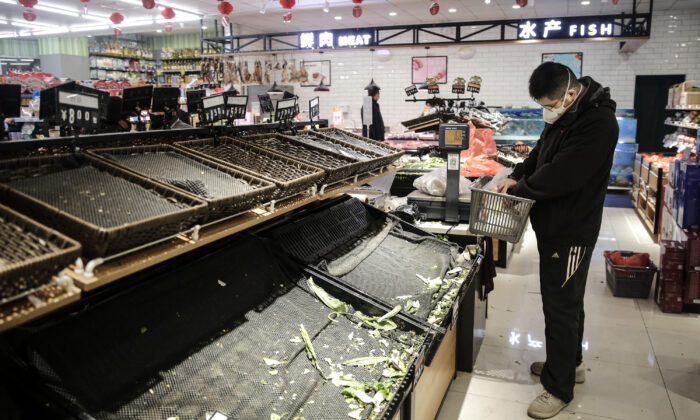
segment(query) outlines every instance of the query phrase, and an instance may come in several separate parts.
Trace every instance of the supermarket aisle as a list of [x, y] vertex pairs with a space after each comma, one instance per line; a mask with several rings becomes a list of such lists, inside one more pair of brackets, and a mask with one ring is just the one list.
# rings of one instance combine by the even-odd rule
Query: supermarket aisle
[[[700, 418], [700, 316], [689, 314], [663, 314], [651, 300], [614, 298], [605, 283], [604, 249], [648, 251], [658, 263], [658, 245], [654, 244], [632, 209], [606, 208], [602, 228], [589, 273], [585, 302], [586, 320], [584, 363], [587, 369], [586, 383], [575, 387], [575, 400], [554, 419], [677, 419], [689, 420]], [[537, 272], [538, 260], [534, 235], [529, 229], [519, 254], [514, 254], [507, 270], [499, 270], [495, 292], [490, 295], [486, 337], [473, 373], [460, 375], [454, 380], [444, 401], [438, 419], [442, 420], [465, 419], [527, 419], [526, 408], [542, 389], [538, 378], [528, 373], [531, 362], [544, 360], [544, 325]]]

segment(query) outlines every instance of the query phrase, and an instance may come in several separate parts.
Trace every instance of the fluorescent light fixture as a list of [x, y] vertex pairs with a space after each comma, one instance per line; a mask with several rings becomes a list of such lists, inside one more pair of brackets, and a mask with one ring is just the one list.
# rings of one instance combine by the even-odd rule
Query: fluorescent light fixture
[[70, 27], [70, 32], [80, 32], [91, 31], [95, 30], [96, 31], [109, 29], [109, 25], [100, 25], [94, 26], [96, 25], [84, 26], [81, 25], [79, 26]]
[[20, 61], [28, 62], [32, 62], [36, 60], [33, 58], [29, 58], [27, 59], [20, 59]]
[[13, 5], [17, 5], [18, 3], [16, 1], [8, 0], [0, 0], [0, 3]]
[[328, 13], [329, 11], [330, 10], [326, 7], [324, 7], [323, 10], [324, 13]]
[[390, 11], [389, 16], [393, 16], [392, 17], [397, 15], [397, 13], [395, 12], [391, 12]]
[[157, 29], [156, 32], [158, 33], [162, 33], [162, 30], [161, 29]]
[[82, 14], [81, 17], [86, 20], [90, 20], [100, 22], [110, 22], [109, 18], [107, 17], [103, 17], [94, 15], [90, 15]]
[[513, 7], [511, 8], [515, 9], [519, 9], [520, 7], [519, 5], [515, 4], [511, 6]]
[[342, 20], [342, 16], [335, 16], [334, 19], [337, 20]]
[[113, 25], [114, 28], [122, 28], [133, 27], [149, 25], [153, 24], [155, 22], [151, 19], [147, 19], [147, 20], [136, 21], [124, 22], [118, 25]]
[[137, 5], [142, 7], [142, 1], [140, 0], [119, 0], [120, 2], [128, 4]]
[[454, 13], [458, 10], [454, 8], [450, 8], [449, 10], [448, 8], [448, 12], [450, 13]]
[[202, 26], [201, 28], [202, 30], [206, 30], [207, 28], [207, 26]]
[[66, 28], [56, 28], [58, 29], [45, 30], [32, 32], [32, 35], [48, 35], [59, 34], [68, 33], [70, 29]]
[[17, 34], [16, 33], [13, 33], [9, 34], [0, 34], [0, 39], [7, 38], [13, 38], [17, 36]]
[[491, 0], [484, 0], [485, 5], [486, 4], [490, 4], [491, 2]]
[[581, 5], [588, 6], [586, 5], [590, 5], [590, 1], [584, 0], [585, 1], [581, 1]]
[[23, 28], [36, 29], [37, 27], [42, 28], [53, 28], [58, 27], [54, 25], [50, 25], [40, 24], [35, 22], [29, 23], [15, 21], [13, 20], [11, 24], [14, 26]]
[[56, 8], [42, 5], [41, 4], [37, 4], [34, 8], [34, 9], [48, 12], [58, 14], [76, 17], [80, 14], [76, 11], [70, 11], [63, 9]]
[[2, 19], [0, 19], [0, 24], [8, 24], [8, 22], [6, 20]]

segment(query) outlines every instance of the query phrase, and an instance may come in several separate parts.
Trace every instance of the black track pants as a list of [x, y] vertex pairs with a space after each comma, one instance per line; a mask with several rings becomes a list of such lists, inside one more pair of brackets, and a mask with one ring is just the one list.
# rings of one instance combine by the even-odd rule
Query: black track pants
[[537, 242], [540, 256], [540, 285], [545, 319], [546, 361], [541, 377], [541, 383], [548, 392], [567, 403], [573, 399], [573, 391], [575, 383], [575, 368], [582, 363], [582, 342], [584, 326], [584, 295], [593, 246], [551, 246]]

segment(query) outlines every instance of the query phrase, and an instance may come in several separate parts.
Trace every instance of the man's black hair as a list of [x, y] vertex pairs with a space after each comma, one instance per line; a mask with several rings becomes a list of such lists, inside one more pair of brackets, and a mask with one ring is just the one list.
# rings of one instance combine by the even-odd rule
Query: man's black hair
[[570, 82], [569, 88], [579, 88], [579, 83], [575, 75], [569, 67], [555, 62], [544, 62], [534, 70], [529, 80], [529, 93], [532, 98], [538, 100], [545, 97], [554, 100], [563, 97], [568, 83]]
[[379, 94], [380, 88], [377, 86], [371, 86], [368, 90], [368, 96], [374, 97], [378, 92]]

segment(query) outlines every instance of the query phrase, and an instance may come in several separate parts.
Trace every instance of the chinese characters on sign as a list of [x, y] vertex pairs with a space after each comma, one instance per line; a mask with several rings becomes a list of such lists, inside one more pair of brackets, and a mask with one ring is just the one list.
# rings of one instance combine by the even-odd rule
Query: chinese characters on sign
[[614, 28], [612, 20], [605, 20], [601, 21], [585, 18], [584, 19], [578, 18], [549, 18], [547, 19], [534, 19], [523, 21], [518, 24], [518, 39], [523, 40], [534, 40], [557, 39], [607, 37], [614, 35]]
[[361, 47], [373, 45], [373, 37], [370, 33], [352, 32], [354, 33], [330, 31], [325, 31], [321, 32], [304, 32], [299, 34], [298, 39], [300, 49], [340, 48], [344, 48]]

